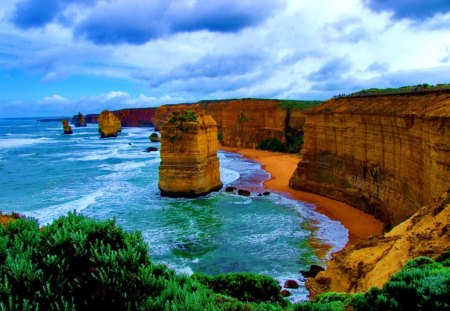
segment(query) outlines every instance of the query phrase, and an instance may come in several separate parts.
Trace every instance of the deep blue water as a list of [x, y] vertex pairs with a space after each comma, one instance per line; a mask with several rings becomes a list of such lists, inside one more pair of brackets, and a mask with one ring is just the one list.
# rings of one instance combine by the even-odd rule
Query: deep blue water
[[[275, 193], [267, 197], [258, 197], [256, 193], [265, 191], [262, 182], [270, 177], [259, 164], [232, 153], [220, 152], [221, 178], [225, 185], [235, 185], [252, 190], [252, 197], [244, 197], [227, 194], [223, 190], [198, 199], [177, 199], [161, 197], [157, 186], [160, 152], [145, 153], [145, 148], [151, 146], [160, 147], [158, 143], [151, 143], [148, 138], [154, 129], [148, 128], [124, 128], [117, 138], [100, 140], [96, 125], [89, 125], [85, 128], [74, 128], [74, 135], [62, 135], [62, 125], [58, 122], [39, 122], [33, 119], [0, 120], [0, 210], [7, 212], [15, 211], [36, 218], [42, 226], [72, 210], [97, 219], [114, 219], [127, 230], [140, 230], [149, 244], [152, 260], [165, 263], [181, 273], [203, 272], [209, 274], [229, 272], [253, 272], [271, 275], [281, 282], [289, 278], [295, 279], [303, 283], [299, 271], [314, 263], [325, 264], [315, 254], [309, 243], [310, 237], [317, 237], [332, 246], [331, 252], [341, 249], [347, 241], [347, 231], [341, 224], [315, 212], [313, 206], [292, 200]], [[294, 291], [293, 301], [305, 300], [307, 293], [302, 285], [299, 290]], [[309, 228], [312, 223], [318, 228], [313, 231]]]

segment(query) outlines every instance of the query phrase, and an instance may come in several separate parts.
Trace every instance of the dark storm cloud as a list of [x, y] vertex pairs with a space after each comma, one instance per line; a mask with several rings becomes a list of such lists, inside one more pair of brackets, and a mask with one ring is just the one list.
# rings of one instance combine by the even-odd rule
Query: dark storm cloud
[[74, 25], [74, 34], [83, 37], [97, 44], [118, 44], [122, 43], [141, 44], [171, 34], [204, 30], [214, 32], [237, 32], [245, 28], [256, 25], [264, 21], [283, 5], [284, 1], [261, 0], [255, 3], [249, 0], [234, 1], [220, 0], [213, 1], [205, 0], [190, 1], [186, 0], [154, 0], [150, 1], [140, 0], [99, 1], [93, 0], [56, 0], [52, 1], [32, 0], [23, 0], [17, 4], [10, 19], [19, 28], [39, 28], [56, 21], [60, 23], [71, 19], [64, 15], [65, 11], [69, 6], [76, 7], [96, 4], [88, 12], [78, 25]]
[[61, 16], [66, 7], [76, 4], [77, 5], [87, 5], [95, 3], [95, 0], [30, 0], [24, 0], [17, 3], [15, 8], [10, 18], [11, 22], [16, 26], [23, 29], [44, 27], [47, 24], [55, 20], [56, 18]]
[[366, 5], [372, 10], [376, 12], [386, 11], [393, 12], [393, 19], [408, 19], [420, 21], [430, 18], [440, 13], [445, 14], [450, 12], [450, 0], [365, 0]]

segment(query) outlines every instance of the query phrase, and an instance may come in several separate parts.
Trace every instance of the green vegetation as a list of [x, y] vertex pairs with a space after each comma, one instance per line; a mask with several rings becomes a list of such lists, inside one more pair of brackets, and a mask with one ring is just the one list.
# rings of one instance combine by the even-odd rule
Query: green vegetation
[[241, 111], [239, 114], [237, 122], [239, 124], [245, 123], [249, 121], [248, 117], [244, 114], [245, 113]]
[[285, 109], [285, 110], [289, 109], [300, 110], [304, 110], [312, 108], [322, 103], [324, 101], [312, 100], [308, 101], [304, 100], [279, 100], [280, 105], [279, 105], [281, 109]]
[[184, 122], [196, 122], [197, 119], [197, 115], [195, 111], [187, 110], [184, 110], [180, 111], [176, 111], [172, 112], [168, 121], [169, 124], [174, 124], [180, 122], [181, 125]]
[[276, 138], [272, 138], [270, 139], [262, 140], [258, 145], [256, 148], [256, 149], [261, 150], [267, 150], [275, 152], [285, 152], [286, 150], [286, 148], [283, 142]]
[[210, 276], [195, 274], [191, 277], [177, 275], [165, 266], [153, 264], [150, 259], [147, 245], [139, 232], [127, 232], [116, 226], [114, 221], [97, 221], [71, 213], [66, 217], [59, 218], [46, 227], [40, 228], [33, 219], [19, 218], [0, 227], [0, 310], [213, 310], [445, 310], [450, 309], [450, 250], [443, 254], [435, 261], [424, 256], [412, 260], [381, 289], [373, 288], [365, 294], [352, 294], [326, 293], [318, 296], [316, 301], [292, 305], [280, 296], [278, 284], [270, 277], [243, 273]]
[[337, 97], [354, 96], [365, 96], [376, 95], [391, 94], [416, 93], [429, 91], [433, 91], [446, 90], [450, 89], [450, 84], [443, 84], [431, 85], [424, 83], [425, 84], [420, 84], [413, 86], [404, 86], [397, 88], [374, 88], [366, 89], [347, 95], [344, 94]]

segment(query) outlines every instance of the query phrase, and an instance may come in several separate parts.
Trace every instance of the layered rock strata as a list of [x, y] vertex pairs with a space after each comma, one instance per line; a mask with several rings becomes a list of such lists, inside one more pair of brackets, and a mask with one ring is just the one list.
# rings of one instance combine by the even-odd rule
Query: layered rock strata
[[99, 133], [100, 133], [102, 138], [115, 137], [117, 137], [119, 131], [120, 133], [121, 129], [121, 123], [119, 119], [111, 112], [107, 110], [104, 110], [100, 115], [98, 119], [98, 123]]
[[450, 197], [447, 191], [440, 199], [426, 207], [422, 208], [406, 221], [400, 224], [382, 237], [375, 237], [352, 246], [334, 254], [329, 262], [325, 271], [321, 272], [314, 278], [308, 279], [306, 285], [310, 292], [311, 299], [321, 293], [330, 291], [351, 293], [358, 292], [364, 292], [373, 287], [381, 288], [390, 278], [394, 274], [401, 270], [408, 260], [420, 256], [437, 257], [450, 247]]
[[217, 125], [211, 115], [207, 114], [200, 110], [178, 110], [172, 112], [161, 126], [161, 163], [159, 169], [159, 188], [162, 195], [174, 197], [194, 197], [207, 194], [208, 192], [219, 190], [222, 186], [219, 169], [219, 160], [217, 156], [218, 147], [217, 132]]
[[[121, 121], [121, 127], [149, 127], [153, 126], [153, 120], [156, 108], [135, 108], [131, 109], [124, 109], [111, 112]], [[86, 123], [98, 123], [99, 114], [87, 114], [86, 117]]]
[[305, 137], [302, 160], [290, 181], [291, 188], [324, 195], [344, 202], [377, 216], [389, 227], [395, 226], [412, 215], [422, 206], [427, 205], [447, 189], [450, 178], [450, 94], [445, 94], [386, 96], [332, 99], [306, 113], [307, 119], [304, 129]]
[[65, 119], [63, 119], [62, 122], [64, 134], [73, 134], [73, 131], [70, 125], [69, 125], [67, 120]]
[[256, 148], [261, 141], [269, 139], [275, 138], [284, 143], [289, 143], [289, 138], [302, 136], [305, 117], [303, 110], [283, 107], [282, 101], [276, 100], [250, 99], [238, 99], [232, 100], [204, 101], [188, 105], [168, 105], [157, 108], [154, 118], [154, 125], [159, 128], [170, 113], [175, 110], [184, 109], [200, 109], [211, 115], [217, 123], [219, 139], [224, 146], [252, 148]]

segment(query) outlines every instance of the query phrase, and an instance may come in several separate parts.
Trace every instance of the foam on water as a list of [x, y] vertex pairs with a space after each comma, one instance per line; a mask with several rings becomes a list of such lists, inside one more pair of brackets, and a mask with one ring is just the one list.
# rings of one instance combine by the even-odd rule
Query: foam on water
[[231, 183], [239, 179], [240, 178], [240, 174], [236, 171], [229, 169], [226, 168], [221, 166], [220, 169], [220, 177], [223, 184], [226, 185]]
[[46, 207], [36, 211], [28, 212], [24, 212], [25, 215], [36, 218], [42, 226], [49, 224], [53, 220], [57, 218], [65, 215], [69, 212], [75, 211], [79, 213], [88, 207], [96, 202], [98, 198], [103, 196], [105, 194], [101, 189], [84, 196], [79, 199], [68, 202], [61, 204]]
[[49, 143], [56, 142], [52, 140], [52, 139], [44, 137], [39, 137], [41, 138], [16, 138], [0, 139], [0, 148], [17, 148], [34, 145], [35, 144]]

